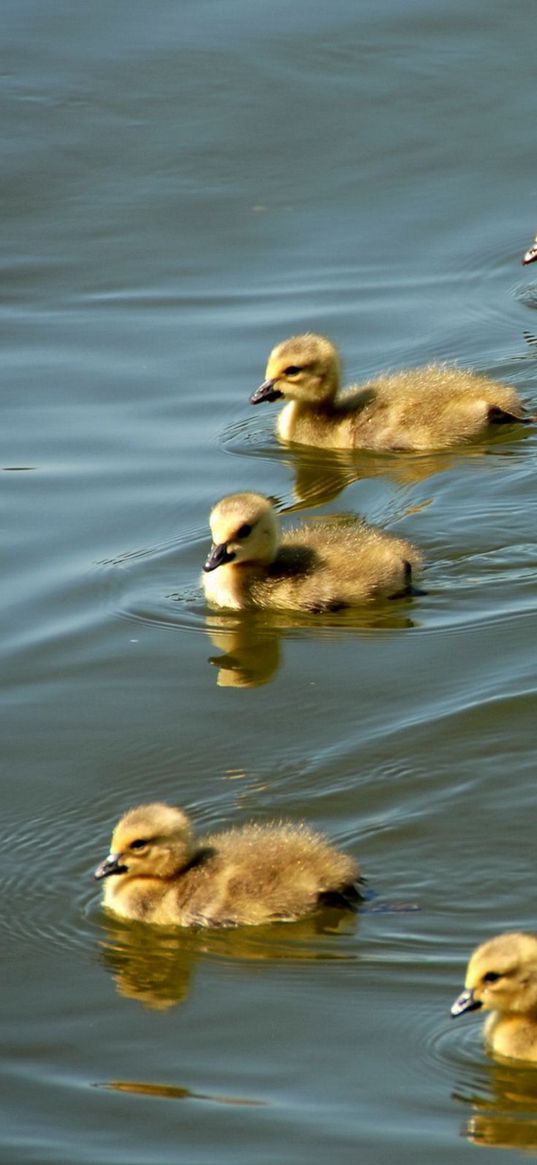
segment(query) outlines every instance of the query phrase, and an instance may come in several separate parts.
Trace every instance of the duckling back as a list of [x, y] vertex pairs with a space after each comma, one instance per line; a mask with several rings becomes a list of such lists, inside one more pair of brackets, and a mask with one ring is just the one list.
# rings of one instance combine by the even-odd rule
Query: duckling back
[[415, 547], [405, 540], [392, 536], [355, 517], [314, 522], [288, 531], [284, 534], [280, 551], [264, 580], [255, 583], [253, 589], [256, 602], [263, 606], [299, 607], [315, 612], [343, 609], [377, 598], [390, 598], [404, 595], [411, 589], [412, 577], [421, 564], [421, 556]]
[[466, 442], [477, 436], [491, 424], [523, 420], [523, 407], [517, 391], [513, 388], [468, 371], [441, 365], [432, 365], [421, 368], [405, 370], [380, 378], [364, 385], [360, 393], [361, 401], [353, 421], [353, 446], [382, 450], [419, 450], [444, 448]]
[[302, 825], [276, 824], [271, 826], [251, 825], [206, 837], [201, 844], [212, 854], [193, 893], [189, 894], [188, 909], [206, 925], [254, 925], [277, 920], [292, 921], [313, 912], [325, 899], [336, 902], [341, 906], [354, 907], [359, 898], [356, 883], [359, 878], [359, 867], [352, 857], [339, 851], [321, 835]]

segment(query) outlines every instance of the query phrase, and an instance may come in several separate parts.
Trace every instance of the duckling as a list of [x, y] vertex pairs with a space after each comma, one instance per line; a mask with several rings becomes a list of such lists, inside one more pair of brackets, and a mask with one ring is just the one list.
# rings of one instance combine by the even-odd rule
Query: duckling
[[210, 515], [213, 546], [204, 566], [203, 582], [207, 599], [213, 607], [236, 609], [300, 609], [316, 613], [341, 610], [375, 597], [397, 597], [412, 591], [412, 571], [422, 562], [419, 553], [410, 543], [386, 534], [358, 519], [334, 521], [327, 520], [289, 530], [281, 537], [278, 517], [270, 499], [255, 493], [245, 492], [226, 496], [217, 503]]
[[531, 263], [537, 259], [537, 235], [536, 235], [530, 247], [526, 252], [523, 257], [522, 262], [525, 265]]
[[485, 1024], [485, 1037], [491, 1051], [503, 1056], [537, 1063], [537, 936], [531, 933], [515, 932], [498, 935], [481, 945], [473, 952], [468, 965], [464, 989], [451, 1008], [452, 1017], [456, 1017], [466, 1011], [482, 1008], [491, 1012]]
[[329, 841], [303, 824], [277, 823], [263, 825], [249, 824], [195, 840], [190, 819], [182, 809], [163, 803], [137, 805], [121, 818], [113, 833], [110, 855], [96, 868], [95, 879], [105, 879], [103, 905], [119, 916], [167, 926], [223, 927], [261, 924], [276, 920], [291, 921], [310, 914], [323, 904], [354, 910], [361, 898], [357, 884], [361, 881], [359, 866], [353, 858], [337, 850]]
[[272, 350], [266, 367], [265, 380], [249, 399], [252, 404], [283, 398], [287, 402], [278, 417], [276, 429], [280, 440], [333, 449], [366, 449], [378, 451], [415, 451], [446, 448], [479, 436], [491, 424], [526, 421], [522, 402], [515, 389], [471, 372], [435, 364], [384, 375], [363, 385], [353, 386], [340, 395], [340, 363], [337, 350], [330, 340], [320, 335], [304, 334], [285, 340]]

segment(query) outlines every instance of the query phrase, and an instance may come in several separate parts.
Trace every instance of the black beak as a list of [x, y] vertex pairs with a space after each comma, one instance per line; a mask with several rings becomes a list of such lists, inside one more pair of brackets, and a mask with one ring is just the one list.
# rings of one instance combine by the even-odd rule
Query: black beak
[[458, 997], [453, 1004], [451, 1008], [451, 1017], [457, 1017], [465, 1012], [481, 1008], [482, 1004], [481, 1001], [475, 999], [473, 990], [469, 989], [465, 989]]
[[267, 379], [254, 391], [250, 397], [250, 403], [254, 405], [263, 402], [273, 402], [284, 395], [279, 389], [275, 388], [275, 380]]
[[98, 880], [114, 874], [121, 874], [127, 872], [128, 867], [120, 864], [120, 855], [111, 853], [97, 868], [94, 873], [94, 878]]
[[235, 553], [228, 551], [226, 544], [213, 545], [208, 557], [202, 569], [207, 573], [222, 565], [231, 562], [235, 557]]

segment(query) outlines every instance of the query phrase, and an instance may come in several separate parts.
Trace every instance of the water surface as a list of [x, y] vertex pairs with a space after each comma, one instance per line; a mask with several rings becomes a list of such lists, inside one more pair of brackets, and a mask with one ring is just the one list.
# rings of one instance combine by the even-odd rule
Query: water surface
[[[443, 455], [350, 458], [280, 449], [271, 433], [276, 410], [248, 408], [273, 343], [305, 328], [327, 332], [341, 346], [349, 379], [432, 359], [453, 361], [514, 384], [537, 407], [535, 276], [519, 262], [537, 226], [533, 152], [535, 8], [532, 4], [377, 2], [261, 6], [233, 0], [73, 5], [61, 0], [3, 4], [4, 206], [3, 582], [4, 586], [2, 931], [6, 1006], [1, 1160], [75, 1165], [271, 1163], [462, 1162], [475, 1147], [508, 1163], [537, 1142], [535, 1074], [489, 1062], [481, 1046], [479, 1018], [448, 1019], [471, 947], [502, 928], [533, 928], [536, 436], [509, 430], [493, 443]], [[246, 819], [306, 818], [359, 857], [373, 895], [357, 919], [327, 917], [246, 933], [158, 934], [105, 919], [91, 875], [121, 811], [135, 802], [156, 797], [187, 805], [203, 830]], [[337, 618], [219, 616], [206, 612], [198, 577], [208, 547], [207, 514], [218, 495], [242, 487], [270, 493], [289, 516], [358, 513], [421, 545], [427, 561], [423, 596]]]

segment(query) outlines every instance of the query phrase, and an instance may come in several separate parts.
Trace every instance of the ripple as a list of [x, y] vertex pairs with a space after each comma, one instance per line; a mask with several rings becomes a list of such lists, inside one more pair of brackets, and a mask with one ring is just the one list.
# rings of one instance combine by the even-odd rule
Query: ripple
[[251, 456], [253, 452], [275, 459], [281, 457], [281, 448], [277, 444], [273, 434], [274, 417], [268, 409], [265, 424], [260, 425], [256, 416], [241, 419], [226, 426], [218, 441], [218, 446], [223, 452], [235, 454], [241, 456]]
[[179, 543], [176, 539], [122, 553], [100, 563], [104, 600], [120, 617], [133, 622], [186, 630], [200, 630], [203, 626], [205, 607], [201, 588], [198, 581], [207, 541], [206, 533], [196, 529], [185, 534]]
[[517, 301], [532, 309], [537, 309], [537, 283], [532, 283], [534, 284], [526, 285], [520, 284], [512, 290]]
[[417, 1073], [421, 1075], [424, 1067], [436, 1076], [441, 1075], [452, 1085], [454, 1077], [473, 1086], [479, 1078], [482, 1084], [487, 1077], [488, 1063], [483, 1049], [482, 1018], [466, 1017], [456, 1020], [450, 1016], [450, 1007], [459, 986], [461, 964], [457, 953], [446, 947], [444, 928], [436, 940], [431, 933], [430, 921], [424, 913], [412, 913], [407, 916], [412, 933], [404, 932], [404, 915], [398, 914], [396, 923], [385, 917], [384, 927], [376, 934], [361, 962], [369, 964], [385, 995], [383, 1007], [395, 1046], [412, 1048], [412, 1062]]
[[487, 1078], [486, 1067], [483, 1063], [483, 1043], [482, 1034], [483, 1020], [480, 1016], [478, 1021], [461, 1022], [448, 1018], [439, 1028], [430, 1025], [422, 1040], [425, 1058], [451, 1080], [454, 1067], [457, 1071], [459, 1078], [475, 1081], [476, 1073], [484, 1082]]
[[[4, 856], [2, 904], [0, 908], [0, 929], [7, 940], [6, 949], [16, 940], [30, 945], [33, 951], [40, 947], [76, 948], [87, 944], [87, 919], [90, 913], [91, 901], [96, 896], [90, 874], [94, 865], [92, 847], [95, 839], [88, 835], [87, 823], [92, 819], [89, 805], [92, 799], [88, 794], [87, 805], [78, 797], [76, 806], [53, 806], [47, 814], [29, 818], [8, 831], [9, 860]], [[84, 855], [87, 855], [87, 868], [83, 868]]]

